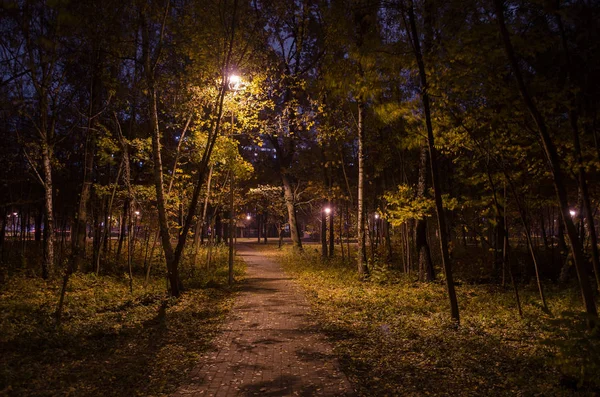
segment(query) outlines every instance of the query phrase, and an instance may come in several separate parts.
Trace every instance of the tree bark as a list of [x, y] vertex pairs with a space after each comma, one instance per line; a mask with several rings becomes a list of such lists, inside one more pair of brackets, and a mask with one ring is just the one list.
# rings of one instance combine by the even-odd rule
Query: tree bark
[[327, 235], [327, 219], [326, 214], [324, 208], [321, 208], [321, 231], [320, 235], [321, 239], [321, 256], [324, 258], [328, 257]]
[[[427, 219], [423, 217], [416, 220], [415, 233], [415, 240], [417, 256], [418, 260], [419, 278], [422, 281], [433, 281], [435, 278], [435, 273], [432, 261], [430, 247], [427, 238]], [[425, 142], [421, 147], [417, 191], [417, 198], [424, 198], [427, 190], [428, 157], [428, 148]]]
[[329, 254], [328, 252], [329, 257], [333, 257], [334, 255], [335, 242], [334, 239], [335, 235], [334, 234], [334, 209], [331, 201], [329, 201], [329, 207], [331, 211], [329, 215]]
[[54, 227], [53, 204], [53, 187], [52, 176], [51, 153], [51, 148], [48, 142], [42, 142], [42, 155], [44, 178], [44, 196], [45, 214], [44, 233], [45, 237], [44, 252], [44, 256], [42, 264], [42, 277], [47, 280], [53, 268], [54, 260]]
[[119, 236], [116, 253], [115, 257], [117, 266], [120, 260], [123, 244], [125, 237], [127, 233], [127, 227], [130, 203], [129, 199], [125, 199], [123, 205], [123, 209], [122, 214], [120, 218], [120, 227]]
[[292, 188], [290, 179], [285, 170], [281, 170], [281, 177], [284, 189], [284, 198], [287, 210], [291, 237], [294, 248], [302, 250], [302, 244], [299, 233], [298, 228], [294, 193]]
[[358, 249], [357, 258], [357, 268], [359, 276], [364, 277], [369, 274], [367, 264], [364, 258], [365, 254], [365, 248], [364, 244], [365, 238], [364, 230], [365, 224], [363, 204], [364, 206], [364, 164], [365, 160], [364, 149], [364, 116], [365, 110], [364, 105], [361, 99], [358, 99], [357, 103], [358, 109], [358, 180], [357, 203], [357, 237], [358, 241], [357, 245]]

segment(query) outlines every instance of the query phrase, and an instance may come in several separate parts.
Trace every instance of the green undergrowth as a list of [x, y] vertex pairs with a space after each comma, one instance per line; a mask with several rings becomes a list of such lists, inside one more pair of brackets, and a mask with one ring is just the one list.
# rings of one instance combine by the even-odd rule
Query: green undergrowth
[[[57, 329], [53, 315], [58, 299], [61, 281], [57, 278], [49, 281], [21, 276], [10, 278], [0, 290], [0, 395], [17, 396], [130, 396], [169, 395], [184, 378], [202, 353], [207, 350], [223, 319], [232, 306], [234, 289], [227, 288], [227, 262], [221, 261], [213, 270], [196, 269], [192, 278], [187, 271], [183, 280], [185, 291], [179, 298], [168, 298], [165, 278], [151, 278], [147, 284], [141, 277], [135, 277], [131, 294], [127, 276], [119, 277], [77, 273], [71, 277], [66, 297], [62, 324]], [[242, 279], [244, 272], [243, 263], [235, 263], [236, 279]]]
[[598, 336], [588, 330], [583, 316], [572, 311], [582, 306], [576, 290], [546, 286], [546, 293], [551, 314], [542, 311], [535, 286], [520, 288], [524, 317], [519, 318], [512, 290], [490, 285], [458, 285], [457, 290], [462, 324], [458, 327], [450, 318], [446, 290], [443, 282], [419, 283], [411, 276], [381, 268], [373, 269], [369, 281], [358, 280], [354, 264], [343, 265], [339, 259], [322, 260], [317, 252], [308, 248], [301, 254], [288, 248], [280, 251], [263, 247], [264, 254], [276, 256], [305, 289], [312, 304], [317, 322], [331, 339], [345, 371], [356, 386], [360, 395], [371, 396], [399, 395], [403, 396], [440, 395], [483, 396], [521, 395], [526, 396], [545, 396], [598, 395], [600, 391], [600, 345]]

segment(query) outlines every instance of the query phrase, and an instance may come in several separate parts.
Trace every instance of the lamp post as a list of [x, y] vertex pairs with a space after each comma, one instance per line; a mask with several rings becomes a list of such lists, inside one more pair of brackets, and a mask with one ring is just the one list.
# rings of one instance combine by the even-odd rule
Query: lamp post
[[375, 246], [376, 250], [380, 242], [380, 220], [379, 222], [380, 217], [379, 213], [375, 213], [374, 216], [374, 228]]
[[322, 250], [322, 254], [323, 258], [328, 256], [327, 237], [327, 218], [331, 212], [331, 208], [330, 207], [326, 207], [322, 210], [321, 219], [321, 236]]
[[19, 213], [15, 212], [13, 214], [13, 236], [15, 239], [16, 240], [17, 235], [16, 226], [16, 222], [18, 218], [18, 214]]
[[[233, 158], [230, 165], [230, 205], [229, 251], [228, 276], [228, 283], [231, 287], [234, 281], [233, 276], [234, 252], [235, 226], [234, 196], [234, 175], [232, 163], [233, 163]], [[231, 91], [236, 92], [240, 90], [242, 81], [239, 75], [229, 75], [229, 82], [228, 86]], [[234, 113], [232, 107], [231, 116], [231, 138], [234, 134]]]
[[[329, 214], [328, 212], [329, 220], [329, 257], [333, 257], [334, 255], [335, 250], [334, 227], [334, 210], [331, 206]], [[330, 199], [330, 205], [332, 204]]]

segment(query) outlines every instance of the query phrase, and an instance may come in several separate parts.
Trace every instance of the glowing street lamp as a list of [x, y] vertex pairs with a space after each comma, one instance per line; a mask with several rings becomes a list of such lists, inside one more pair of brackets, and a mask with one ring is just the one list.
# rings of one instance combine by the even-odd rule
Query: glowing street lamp
[[571, 216], [574, 217], [576, 215], [576, 211], [575, 210], [571, 210], [569, 211]]
[[328, 216], [331, 212], [331, 208], [330, 207], [326, 207], [325, 209], [324, 207], [324, 211]]
[[[234, 178], [232, 172], [230, 180], [230, 215], [231, 213], [230, 221], [229, 240], [228, 275], [228, 284], [231, 285], [233, 284], [234, 244], [236, 228], [234, 212], [235, 212], [234, 205]], [[229, 89], [235, 92], [242, 89], [242, 80], [240, 76], [234, 74], [228, 75], [228, 85]], [[232, 109], [231, 118], [231, 136], [233, 136], [234, 128], [234, 113]]]
[[229, 76], [229, 88], [232, 90], [236, 91], [240, 89], [242, 84], [242, 80], [240, 76], [233, 74]]
[[250, 221], [251, 220], [251, 216], [249, 214], [246, 216], [246, 220]]

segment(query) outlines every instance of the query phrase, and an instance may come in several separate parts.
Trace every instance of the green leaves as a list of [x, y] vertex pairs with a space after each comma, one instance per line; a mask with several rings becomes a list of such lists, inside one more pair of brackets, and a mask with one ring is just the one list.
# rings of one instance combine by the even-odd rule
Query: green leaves
[[410, 219], [421, 219], [433, 215], [435, 204], [432, 198], [424, 197], [417, 197], [412, 188], [406, 185], [399, 185], [396, 191], [386, 193], [384, 196], [387, 204], [386, 209], [386, 216], [389, 222], [394, 226], [399, 226]]

